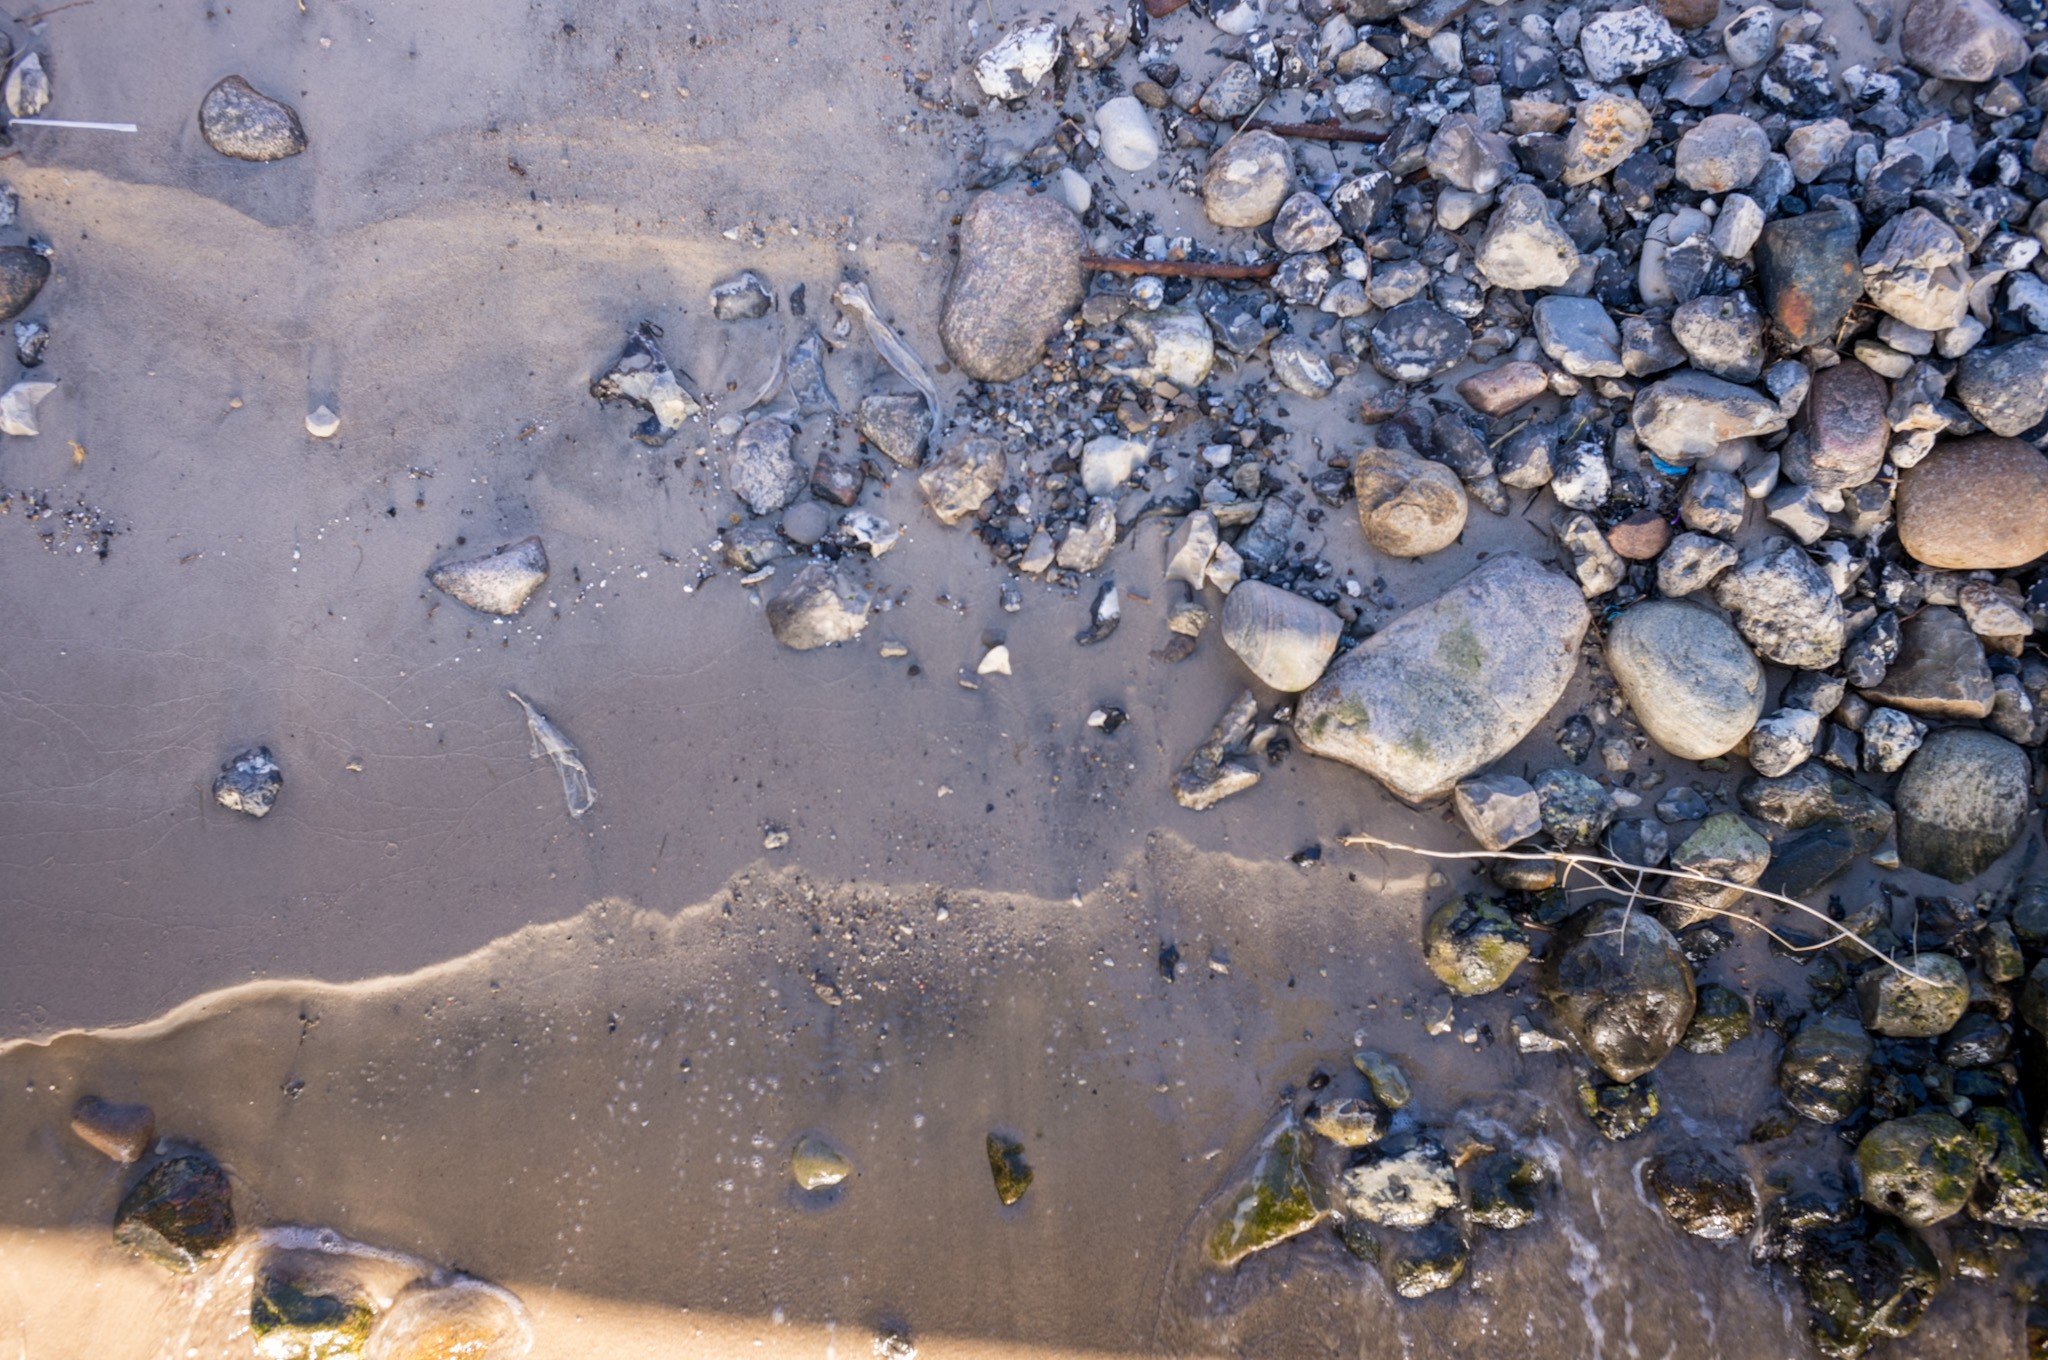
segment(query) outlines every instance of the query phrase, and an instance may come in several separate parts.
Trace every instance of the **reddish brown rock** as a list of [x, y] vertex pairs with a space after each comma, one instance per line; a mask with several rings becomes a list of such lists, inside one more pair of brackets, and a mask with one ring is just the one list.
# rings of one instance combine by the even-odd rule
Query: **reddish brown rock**
[[1607, 534], [1609, 544], [1619, 556], [1632, 561], [1647, 561], [1657, 558], [1668, 545], [1672, 536], [1671, 526], [1655, 512], [1645, 510], [1636, 513], [1612, 527]]
[[1804, 440], [1789, 441], [1784, 452], [1784, 473], [1793, 480], [1827, 493], [1868, 484], [1881, 468], [1891, 432], [1884, 413], [1890, 396], [1883, 378], [1859, 362], [1846, 360], [1814, 374], [1804, 414]]
[[1680, 29], [1697, 29], [1706, 27], [1718, 16], [1720, 9], [1718, 0], [1657, 0], [1657, 11], [1673, 26]]
[[1914, 559], [1928, 566], [1958, 570], [2000, 570], [2024, 565], [2048, 553], [2048, 458], [2018, 439], [1982, 435], [1943, 443], [1925, 460], [1901, 474], [1897, 498], [1897, 524], [1901, 544]]
[[113, 1103], [91, 1095], [79, 1100], [73, 1110], [70, 1127], [77, 1137], [110, 1159], [124, 1163], [134, 1163], [144, 1155], [154, 1137], [155, 1128], [153, 1112], [147, 1105]]
[[1476, 410], [1488, 416], [1500, 416], [1544, 394], [1549, 388], [1543, 369], [1533, 362], [1517, 360], [1467, 377], [1455, 385], [1459, 395]]

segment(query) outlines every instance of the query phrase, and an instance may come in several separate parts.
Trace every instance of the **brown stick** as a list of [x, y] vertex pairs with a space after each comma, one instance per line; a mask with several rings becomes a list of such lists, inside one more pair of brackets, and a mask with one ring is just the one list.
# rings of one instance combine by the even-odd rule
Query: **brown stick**
[[1290, 123], [1253, 120], [1244, 125], [1249, 129], [1265, 130], [1284, 137], [1370, 144], [1385, 142], [1387, 134], [1349, 127], [1333, 122]]
[[1277, 260], [1250, 264], [1236, 264], [1221, 262], [1139, 260], [1086, 255], [1080, 260], [1084, 269], [1118, 274], [1226, 280], [1251, 280], [1270, 277], [1278, 269]]
[[1184, 7], [1189, 0], [1145, 0], [1145, 6], [1148, 16], [1152, 18], [1160, 18], [1165, 17]]
[[69, 0], [69, 3], [61, 4], [29, 15], [17, 21], [21, 25], [25, 26], [33, 23], [62, 11], [90, 4], [94, 0]]

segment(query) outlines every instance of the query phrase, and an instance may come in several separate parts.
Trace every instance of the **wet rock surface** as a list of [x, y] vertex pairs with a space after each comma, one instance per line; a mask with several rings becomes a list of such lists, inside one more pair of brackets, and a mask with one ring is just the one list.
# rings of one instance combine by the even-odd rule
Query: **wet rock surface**
[[1539, 982], [1542, 993], [1589, 1059], [1614, 1082], [1629, 1083], [1653, 1070], [1682, 1038], [1692, 1018], [1696, 998], [1693, 974], [1675, 937], [1653, 917], [1610, 904], [1593, 906], [1575, 916], [1552, 942]]
[[267, 746], [258, 746], [238, 754], [224, 763], [212, 787], [213, 800], [222, 807], [260, 820], [273, 810], [284, 783], [282, 768]]
[[190, 1272], [226, 1246], [236, 1229], [228, 1177], [217, 1162], [203, 1151], [189, 1150], [173, 1154], [147, 1169], [125, 1192], [116, 1211], [113, 1232], [115, 1242], [173, 1270]]

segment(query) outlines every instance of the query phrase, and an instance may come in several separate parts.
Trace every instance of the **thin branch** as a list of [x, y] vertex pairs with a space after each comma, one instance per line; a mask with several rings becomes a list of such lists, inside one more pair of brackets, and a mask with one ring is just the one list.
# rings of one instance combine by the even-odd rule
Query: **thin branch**
[[1333, 121], [1300, 123], [1253, 120], [1244, 124], [1247, 129], [1267, 131], [1283, 137], [1366, 144], [1378, 144], [1385, 141], [1389, 134], [1350, 127]]
[[[1827, 948], [1845, 941], [1853, 943], [1869, 955], [1915, 981], [1928, 983], [1934, 980], [1897, 961], [1821, 911], [1794, 898], [1713, 875], [1672, 867], [1653, 870], [1664, 877], [1684, 880], [1760, 898], [1805, 915], [1822, 924], [1830, 932], [1826, 939], [1807, 945], [1795, 945], [1782, 939], [1756, 918], [1695, 903], [1642, 895], [1641, 900], [1668, 903], [1748, 922], [1797, 953]], [[1342, 844], [1392, 849], [1436, 860], [1489, 860], [1548, 861], [1585, 872], [1612, 892], [1624, 891], [1591, 872], [1589, 865], [1640, 874], [1646, 867], [1599, 855], [1573, 851], [1444, 851], [1427, 849], [1359, 832], [1343, 839]]]
[[60, 4], [50, 8], [36, 12], [24, 17], [16, 22], [23, 26], [27, 26], [57, 13], [93, 3], [93, 0], [68, 0], [68, 3]]
[[1268, 278], [1278, 269], [1277, 260], [1248, 264], [1235, 264], [1223, 262], [1144, 260], [1085, 255], [1081, 260], [1082, 268], [1093, 271], [1132, 275], [1228, 280], [1250, 280]]

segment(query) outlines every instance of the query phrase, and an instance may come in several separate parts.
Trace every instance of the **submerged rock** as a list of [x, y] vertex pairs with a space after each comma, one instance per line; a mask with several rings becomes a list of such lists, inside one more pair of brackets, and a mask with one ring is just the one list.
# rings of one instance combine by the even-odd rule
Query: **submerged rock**
[[259, 92], [239, 75], [229, 75], [216, 84], [203, 99], [199, 112], [200, 132], [210, 147], [224, 156], [250, 162], [272, 162], [295, 156], [307, 149], [307, 139], [296, 111], [289, 105]]
[[872, 597], [869, 590], [845, 571], [821, 561], [806, 561], [768, 600], [765, 607], [771, 630], [778, 641], [798, 651], [852, 641], [866, 628]]
[[1977, 876], [2015, 845], [2028, 817], [2030, 768], [2025, 751], [2001, 737], [1975, 729], [1953, 728], [1932, 733], [1907, 763], [1896, 793], [1900, 858], [1907, 865], [1961, 884]]
[[1305, 1232], [1321, 1221], [1327, 1211], [1313, 1175], [1313, 1142], [1290, 1114], [1269, 1131], [1254, 1157], [1248, 1178], [1222, 1200], [1206, 1240], [1208, 1256], [1216, 1265], [1229, 1267], [1252, 1253]]
[[1472, 894], [1440, 906], [1426, 921], [1423, 933], [1424, 960], [1432, 973], [1452, 992], [1465, 997], [1490, 993], [1505, 985], [1517, 967], [1531, 955], [1528, 936], [1498, 901]]
[[116, 1211], [113, 1233], [115, 1241], [175, 1271], [192, 1271], [227, 1245], [236, 1230], [227, 1175], [211, 1156], [197, 1149], [176, 1154], [152, 1166], [124, 1195]]
[[1432, 1138], [1422, 1136], [1400, 1147], [1386, 1145], [1365, 1149], [1339, 1179], [1338, 1202], [1347, 1219], [1410, 1230], [1426, 1226], [1458, 1204], [1458, 1189], [1454, 1169], [1442, 1146]]
[[249, 1328], [258, 1360], [335, 1360], [362, 1355], [369, 1338], [374, 1311], [367, 1293], [342, 1273], [317, 1261], [300, 1262], [294, 1254], [261, 1268], [254, 1284], [249, 1313]]
[[1335, 1099], [1320, 1099], [1310, 1104], [1304, 1114], [1304, 1122], [1311, 1132], [1339, 1146], [1350, 1148], [1367, 1146], [1376, 1142], [1385, 1134], [1389, 1119], [1388, 1111], [1374, 1099], [1363, 1097], [1340, 1097]]
[[791, 1153], [790, 1170], [793, 1181], [801, 1190], [814, 1191], [828, 1189], [838, 1185], [852, 1174], [853, 1167], [844, 1155], [828, 1140], [818, 1134], [810, 1134], [802, 1138]]
[[1864, 1202], [1915, 1227], [1930, 1226], [1960, 1213], [1974, 1191], [1984, 1153], [1968, 1129], [1947, 1113], [1926, 1112], [1877, 1124], [1858, 1144], [1855, 1159]]
[[1677, 601], [1649, 600], [1625, 610], [1610, 627], [1605, 646], [1605, 659], [1637, 719], [1660, 747], [1685, 759], [1704, 760], [1725, 754], [1739, 743], [1761, 715], [1764, 694], [1763, 669], [1726, 618], [1700, 605]]
[[259, 746], [240, 753], [224, 763], [212, 787], [213, 799], [222, 807], [260, 819], [273, 809], [284, 782], [281, 768], [267, 746]]
[[1630, 1082], [1654, 1069], [1685, 1034], [1694, 1012], [1696, 997], [1692, 971], [1674, 935], [1653, 917], [1612, 903], [1596, 903], [1572, 918], [1551, 941], [1538, 988], [1591, 1061], [1616, 1082]]
[[1467, 1218], [1496, 1230], [1515, 1230], [1534, 1220], [1537, 1209], [1535, 1193], [1544, 1183], [1545, 1173], [1541, 1163], [1511, 1152], [1495, 1152], [1484, 1156], [1471, 1168], [1468, 1184]]
[[1313, 684], [1322, 674], [1338, 644], [1344, 625], [1330, 610], [1302, 596], [1259, 581], [1243, 581], [1225, 597], [1220, 628], [1226, 645], [1264, 685], [1285, 692], [1296, 692]]
[[1746, 1236], [1756, 1223], [1756, 1197], [1747, 1175], [1724, 1159], [1696, 1149], [1685, 1148], [1653, 1157], [1644, 1173], [1644, 1181], [1669, 1220], [1684, 1233], [1718, 1242]]
[[1923, 1315], [1941, 1279], [1940, 1263], [1915, 1232], [1886, 1218], [1857, 1214], [1803, 1237], [1792, 1253], [1792, 1267], [1812, 1306], [1811, 1330], [1824, 1356], [1856, 1357], [1880, 1340], [1908, 1335]]
[[474, 1280], [458, 1279], [446, 1284], [417, 1285], [404, 1291], [374, 1323], [368, 1353], [369, 1360], [522, 1360], [532, 1345], [531, 1329], [517, 1300], [509, 1292]]
[[110, 1159], [123, 1163], [136, 1163], [145, 1155], [154, 1137], [155, 1125], [153, 1110], [147, 1105], [114, 1103], [92, 1096], [80, 1098], [73, 1108], [70, 1125], [74, 1135]]
[[1027, 197], [1013, 192], [989, 192], [978, 197], [965, 214], [959, 232], [959, 256], [941, 316], [940, 333], [944, 348], [967, 376], [985, 382], [1007, 382], [1022, 376], [1041, 360], [1045, 344], [1083, 300], [1084, 282], [1080, 261], [1089, 244], [1080, 223], [1064, 205], [1047, 196]]
[[1576, 667], [1578, 647], [1591, 618], [1580, 592], [1569, 580], [1517, 553], [1492, 557], [1435, 600], [1408, 612], [1338, 659], [1299, 703], [1293, 727], [1304, 750], [1364, 769], [1405, 800], [1419, 802], [1446, 794], [1462, 778], [1492, 762], [1532, 731], [1562, 695]]
[[1717, 1055], [1725, 1053], [1752, 1033], [1752, 1022], [1748, 1002], [1738, 991], [1716, 984], [1710, 984], [1698, 988], [1694, 1017], [1680, 1043], [1687, 1052], [1699, 1055]]
[[2048, 1229], [2048, 1170], [2032, 1143], [2024, 1121], [2013, 1111], [1993, 1106], [1980, 1106], [1970, 1115], [1974, 1135], [1984, 1157], [1977, 1193], [1970, 1207], [1973, 1218], [2003, 1227], [2027, 1230]]
[[986, 1137], [986, 1153], [997, 1195], [1001, 1204], [1007, 1207], [1016, 1205], [1029, 1190], [1034, 1173], [1025, 1157], [1023, 1143], [991, 1131]]
[[501, 616], [516, 616], [548, 577], [549, 565], [542, 540], [534, 535], [513, 543], [501, 545], [485, 553], [449, 560], [432, 568], [427, 575], [432, 585], [461, 603], [480, 612]]
[[37, 251], [23, 246], [0, 246], [0, 321], [12, 320], [31, 305], [50, 276], [51, 268], [49, 260]]
[[1787, 1043], [1778, 1068], [1778, 1085], [1789, 1106], [1803, 1117], [1826, 1125], [1847, 1119], [1863, 1102], [1868, 1092], [1874, 1044], [1856, 1018], [1833, 1011], [1809, 1015]]
[[1578, 1086], [1579, 1106], [1601, 1137], [1611, 1141], [1626, 1141], [1646, 1133], [1661, 1110], [1661, 1101], [1652, 1078], [1647, 1075], [1629, 1082], [1597, 1082], [1581, 1076]]

